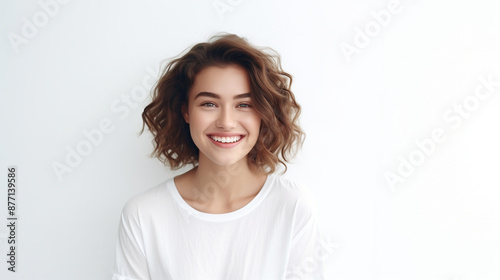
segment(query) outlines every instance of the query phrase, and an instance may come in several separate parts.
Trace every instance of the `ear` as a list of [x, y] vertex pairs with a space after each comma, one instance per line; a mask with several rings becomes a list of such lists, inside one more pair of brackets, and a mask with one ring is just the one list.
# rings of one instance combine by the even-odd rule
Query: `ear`
[[183, 106], [182, 104], [181, 111], [183, 116], [186, 123], [189, 123], [189, 118], [188, 109], [186, 104], [184, 104]]

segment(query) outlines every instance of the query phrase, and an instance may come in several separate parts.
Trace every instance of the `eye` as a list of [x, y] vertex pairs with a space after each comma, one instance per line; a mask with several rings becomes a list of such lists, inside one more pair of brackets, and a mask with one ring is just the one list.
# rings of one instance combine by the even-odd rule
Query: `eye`
[[242, 103], [238, 105], [238, 107], [243, 108], [251, 108], [252, 107], [251, 104], [246, 103]]
[[205, 102], [203, 103], [199, 106], [206, 107], [216, 107], [216, 105], [212, 102]]

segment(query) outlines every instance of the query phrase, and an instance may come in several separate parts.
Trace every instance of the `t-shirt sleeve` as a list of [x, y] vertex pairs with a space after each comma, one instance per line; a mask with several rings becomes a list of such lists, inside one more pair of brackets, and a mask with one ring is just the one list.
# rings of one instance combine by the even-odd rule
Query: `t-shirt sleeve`
[[321, 236], [318, 221], [318, 208], [317, 201], [312, 193], [303, 187], [303, 191], [297, 202], [296, 207], [296, 221], [294, 227], [290, 254], [287, 267], [286, 280], [324, 280], [324, 269], [325, 251], [321, 245]]
[[143, 233], [141, 228], [140, 219], [138, 212], [138, 205], [133, 199], [127, 203], [123, 209], [120, 222], [118, 234], [118, 239], [116, 244], [115, 263], [112, 280], [148, 280], [150, 279], [144, 247], [143, 238]]

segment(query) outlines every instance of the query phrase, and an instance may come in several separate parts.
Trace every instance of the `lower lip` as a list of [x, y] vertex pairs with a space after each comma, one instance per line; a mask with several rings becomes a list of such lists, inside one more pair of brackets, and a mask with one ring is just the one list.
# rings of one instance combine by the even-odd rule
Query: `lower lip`
[[208, 137], [212, 142], [213, 143], [217, 146], [223, 148], [231, 148], [237, 146], [242, 140], [245, 136], [242, 136], [237, 142], [229, 143], [222, 143], [214, 140], [210, 137], [208, 135]]

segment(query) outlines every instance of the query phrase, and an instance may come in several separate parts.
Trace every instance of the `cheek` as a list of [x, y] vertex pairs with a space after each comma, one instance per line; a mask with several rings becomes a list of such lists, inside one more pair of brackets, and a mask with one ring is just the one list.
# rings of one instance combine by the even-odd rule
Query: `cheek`
[[189, 119], [189, 124], [192, 137], [197, 137], [198, 134], [203, 131], [207, 128], [210, 122], [210, 120], [206, 115], [202, 114], [201, 114], [195, 110], [191, 111], [190, 110]]
[[261, 118], [256, 114], [253, 115], [245, 120], [246, 121], [246, 125], [250, 133], [254, 135], [253, 136], [254, 138], [258, 138], [259, 134], [260, 127], [261, 123]]
[[196, 124], [194, 125], [201, 126], [206, 124], [207, 123], [211, 121], [209, 120], [213, 117], [212, 114], [211, 114], [206, 111], [202, 110], [199, 108], [191, 108], [189, 111], [189, 118], [190, 122]]

